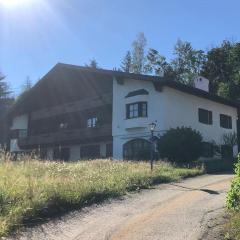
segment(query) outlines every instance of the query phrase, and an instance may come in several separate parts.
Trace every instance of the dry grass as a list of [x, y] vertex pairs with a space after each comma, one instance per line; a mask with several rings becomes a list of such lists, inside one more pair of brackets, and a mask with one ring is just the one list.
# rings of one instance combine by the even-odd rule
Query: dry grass
[[185, 177], [194, 176], [202, 173], [203, 169], [193, 168], [195, 169], [178, 168], [166, 163], [158, 163], [154, 168], [153, 172], [150, 171], [149, 164], [141, 162], [137, 163], [129, 162], [121, 162], [106, 160], [84, 161], [73, 163], [47, 162], [43, 162], [32, 159], [29, 157], [23, 157], [21, 161], [15, 162], [9, 161], [7, 155], [0, 155], [0, 237], [5, 236], [19, 228], [24, 224], [28, 224], [34, 221], [51, 216], [70, 209], [79, 208], [85, 205], [98, 202], [110, 197], [116, 197], [125, 194], [126, 192], [142, 188], [146, 188], [153, 184], [178, 180]]
[[240, 212], [231, 212], [230, 215], [230, 220], [226, 227], [226, 232], [225, 239], [228, 240], [240, 240]]

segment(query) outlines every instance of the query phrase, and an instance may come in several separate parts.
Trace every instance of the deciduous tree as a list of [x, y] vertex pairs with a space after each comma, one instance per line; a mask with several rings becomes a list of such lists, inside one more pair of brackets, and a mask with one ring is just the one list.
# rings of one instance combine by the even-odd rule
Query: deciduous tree
[[147, 42], [147, 41], [145, 37], [144, 32], [143, 34], [142, 32], [138, 34], [137, 38], [132, 44], [132, 49], [131, 53], [132, 57], [132, 69], [133, 73], [139, 73], [139, 74], [144, 72], [144, 68], [146, 60], [145, 54], [145, 50]]
[[173, 69], [176, 74], [176, 80], [185, 84], [187, 84], [191, 85], [194, 78], [196, 76], [200, 74], [204, 65], [206, 60], [206, 56], [202, 50], [194, 50], [190, 42], [184, 41], [183, 41], [179, 39], [176, 44], [174, 49], [174, 53], [175, 57], [172, 61], [171, 64]]

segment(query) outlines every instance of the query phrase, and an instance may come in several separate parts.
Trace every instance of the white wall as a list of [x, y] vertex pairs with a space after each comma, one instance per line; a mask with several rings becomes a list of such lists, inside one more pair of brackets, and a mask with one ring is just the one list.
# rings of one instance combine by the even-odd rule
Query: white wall
[[71, 161], [75, 161], [80, 160], [80, 145], [72, 145], [74, 146], [70, 146], [70, 159]]
[[[182, 92], [168, 87], [163, 87], [163, 92], [156, 91], [152, 82], [133, 80], [125, 80], [123, 85], [119, 84], [114, 79], [113, 86], [113, 120], [112, 124], [113, 144], [113, 158], [118, 159], [123, 159], [123, 144], [132, 139], [139, 138], [149, 139], [150, 133], [148, 126], [149, 123], [154, 122], [157, 124], [155, 134], [159, 136], [168, 129], [183, 126], [191, 127], [200, 131], [202, 133], [204, 141], [214, 141], [218, 144], [222, 143], [222, 135], [227, 132], [236, 132], [237, 109], [229, 106], [212, 101]], [[133, 103], [139, 101], [148, 101], [148, 117], [144, 118], [130, 119], [126, 119], [126, 103]], [[198, 121], [198, 107], [213, 111], [213, 125], [207, 125], [203, 124]], [[225, 129], [220, 127], [219, 113], [232, 116], [232, 129]], [[148, 91], [150, 95], [142, 95], [126, 98], [125, 97], [128, 93], [140, 89], [144, 89]]]
[[[166, 104], [165, 121], [164, 125], [165, 129], [174, 128], [181, 126], [191, 127], [201, 132], [204, 140], [209, 142], [214, 141], [218, 144], [222, 144], [222, 134], [232, 132], [237, 132], [237, 128], [236, 124], [237, 118], [237, 109], [233, 107], [222, 104], [182, 92], [168, 87], [164, 87], [164, 92], [166, 99]], [[207, 110], [212, 111], [212, 116], [213, 124], [209, 125], [198, 122], [198, 108], [202, 108]], [[224, 114], [228, 115], [232, 117], [232, 129], [227, 129], [220, 127], [220, 114]]]
[[[128, 141], [135, 138], [142, 138], [149, 139], [150, 135], [148, 126], [151, 122], [155, 122], [157, 124], [156, 129], [156, 133], [160, 134], [164, 128], [164, 119], [163, 115], [165, 111], [165, 99], [163, 94], [159, 92], [155, 91], [155, 89], [152, 82], [148, 81], [129, 80], [125, 80], [123, 85], [118, 84], [115, 79], [113, 82], [113, 119], [112, 123], [113, 131], [112, 129], [113, 139], [113, 157], [116, 159], [122, 159], [123, 155], [123, 144]], [[137, 102], [139, 101], [144, 101], [148, 102], [148, 116], [145, 118], [130, 119], [126, 119], [126, 104], [131, 103]], [[142, 95], [125, 98], [128, 93], [140, 89], [144, 89], [148, 91], [150, 95]]]

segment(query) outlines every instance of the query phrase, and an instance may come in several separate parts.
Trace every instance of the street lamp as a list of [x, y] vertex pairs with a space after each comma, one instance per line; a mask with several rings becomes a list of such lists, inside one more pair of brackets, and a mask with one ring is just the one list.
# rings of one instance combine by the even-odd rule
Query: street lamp
[[149, 126], [151, 133], [151, 158], [150, 162], [151, 166], [151, 171], [153, 170], [153, 166], [154, 154], [154, 131], [156, 127], [156, 123], [153, 122], [149, 124]]

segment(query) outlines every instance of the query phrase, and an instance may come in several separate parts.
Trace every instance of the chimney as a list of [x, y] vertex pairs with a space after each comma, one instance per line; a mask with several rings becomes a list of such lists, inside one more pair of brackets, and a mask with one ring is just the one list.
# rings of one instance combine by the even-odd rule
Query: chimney
[[209, 80], [207, 78], [200, 76], [198, 76], [194, 78], [194, 87], [201, 90], [208, 92], [209, 92]]
[[158, 72], [160, 73], [158, 74], [160, 77], [164, 77], [164, 69], [160, 68], [159, 68]]

